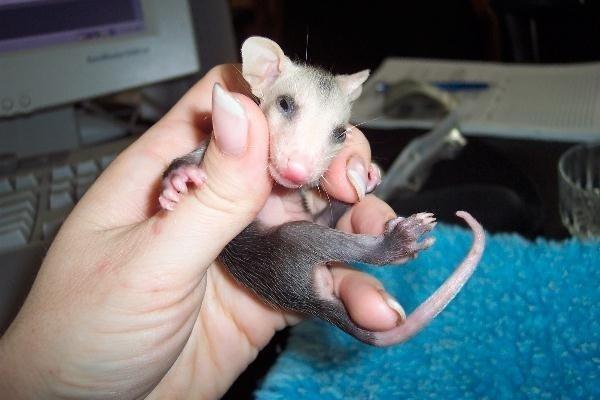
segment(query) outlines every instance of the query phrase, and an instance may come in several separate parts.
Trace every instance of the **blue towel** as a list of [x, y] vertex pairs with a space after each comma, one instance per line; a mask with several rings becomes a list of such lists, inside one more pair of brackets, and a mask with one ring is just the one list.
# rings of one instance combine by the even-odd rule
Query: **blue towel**
[[[364, 345], [339, 330], [320, 321], [307, 321], [292, 329], [287, 347], [256, 392], [257, 399], [471, 399], [600, 399], [600, 242], [583, 243], [575, 240], [556, 242], [541, 240], [530, 242], [515, 235], [489, 235], [481, 265], [456, 299], [422, 332], [405, 344], [381, 349]], [[436, 244], [407, 265], [382, 268], [363, 268], [382, 280], [387, 288], [408, 311], [413, 309], [442, 283], [468, 251], [472, 237], [470, 231], [455, 227], [438, 225], [435, 232]]]

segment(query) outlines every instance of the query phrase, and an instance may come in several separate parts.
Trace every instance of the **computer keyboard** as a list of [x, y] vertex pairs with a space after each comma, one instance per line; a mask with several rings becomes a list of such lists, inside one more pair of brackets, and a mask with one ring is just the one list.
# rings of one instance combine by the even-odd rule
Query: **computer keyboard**
[[22, 169], [10, 176], [0, 176], [0, 256], [5, 251], [37, 242], [51, 242], [67, 215], [99, 175], [125, 146], [131, 142], [129, 139], [79, 150], [60, 156], [56, 156], [43, 165]]
[[2, 334], [19, 309], [31, 286], [47, 250], [62, 223], [78, 201], [119, 152], [132, 142], [131, 138], [79, 150], [65, 154], [48, 156], [42, 163], [38, 159], [34, 165], [21, 165], [16, 173], [9, 175], [0, 175], [0, 335]]

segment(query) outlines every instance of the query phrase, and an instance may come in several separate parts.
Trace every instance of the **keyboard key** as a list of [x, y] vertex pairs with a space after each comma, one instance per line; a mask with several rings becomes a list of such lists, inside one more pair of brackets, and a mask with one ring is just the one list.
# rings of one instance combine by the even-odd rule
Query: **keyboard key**
[[81, 162], [76, 165], [76, 173], [78, 176], [91, 175], [96, 174], [98, 171], [98, 167], [94, 161], [92, 160], [86, 160], [88, 161]]
[[66, 191], [62, 191], [58, 192], [50, 193], [49, 204], [50, 209], [57, 209], [74, 206], [74, 202], [70, 192]]
[[0, 180], [0, 194], [2, 194], [12, 192], [13, 188], [8, 178], [3, 178], [1, 179]]
[[20, 191], [18, 192], [11, 193], [1, 196], [0, 197], [0, 206], [11, 203], [18, 202], [29, 201], [27, 200], [33, 201], [37, 198], [35, 194], [31, 191]]
[[37, 198], [34, 193], [30, 191], [22, 191], [18, 192], [12, 193], [0, 197], [0, 206], [11, 203], [28, 201], [29, 200], [33, 201]]
[[52, 168], [52, 180], [55, 182], [68, 179], [74, 176], [73, 172], [70, 166], [66, 165], [61, 166]]
[[17, 202], [4, 205], [0, 206], [0, 218], [10, 214], [24, 210], [25, 210], [33, 215], [36, 209], [36, 204], [33, 202], [28, 201], [24, 202]]
[[100, 165], [103, 171], [116, 157], [116, 154], [109, 154], [111, 155], [106, 155], [100, 158]]
[[44, 240], [49, 240], [53, 239], [56, 234], [61, 226], [63, 222], [63, 219], [57, 219], [59, 220], [48, 221], [43, 223], [42, 229], [43, 235]]
[[7, 249], [27, 244], [27, 238], [23, 232], [17, 229], [1, 232], [0, 233], [0, 251], [6, 249]]
[[2, 216], [22, 210], [26, 210], [33, 215], [36, 211], [37, 199], [36, 195], [32, 192], [28, 191], [22, 191], [20, 192], [12, 193], [6, 196], [0, 197], [0, 216]]
[[19, 210], [17, 211], [0, 217], [0, 228], [8, 225], [15, 222], [20, 222], [20, 221], [24, 222], [27, 226], [29, 231], [33, 228], [34, 222], [33, 218], [33, 214], [25, 210]]
[[58, 182], [53, 182], [51, 185], [51, 191], [54, 192], [68, 191], [71, 190], [71, 182], [69, 181], [60, 181]]
[[31, 232], [31, 227], [27, 225], [27, 223], [23, 221], [15, 221], [10, 223], [0, 226], [0, 234], [12, 231], [18, 230], [23, 233], [24, 237], [28, 238]]
[[16, 177], [15, 181], [15, 185], [17, 190], [30, 189], [34, 188], [38, 186], [38, 182], [34, 174], [28, 174], [26, 175], [21, 175]]

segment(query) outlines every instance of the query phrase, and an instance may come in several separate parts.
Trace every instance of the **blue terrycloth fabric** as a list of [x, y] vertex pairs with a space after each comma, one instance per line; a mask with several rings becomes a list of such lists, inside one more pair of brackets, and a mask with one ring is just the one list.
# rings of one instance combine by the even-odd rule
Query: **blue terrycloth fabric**
[[[307, 321], [292, 329], [288, 345], [256, 393], [258, 399], [473, 399], [600, 399], [600, 242], [584, 243], [573, 240], [558, 243], [542, 240], [529, 242], [515, 235], [488, 235], [486, 251], [477, 271], [453, 302], [422, 332], [405, 344], [382, 349], [364, 345], [338, 330], [320, 321]], [[437, 225], [436, 244], [406, 266], [365, 269], [383, 281], [386, 287], [409, 312], [431, 294], [461, 260], [470, 246], [471, 232], [461, 228]]]

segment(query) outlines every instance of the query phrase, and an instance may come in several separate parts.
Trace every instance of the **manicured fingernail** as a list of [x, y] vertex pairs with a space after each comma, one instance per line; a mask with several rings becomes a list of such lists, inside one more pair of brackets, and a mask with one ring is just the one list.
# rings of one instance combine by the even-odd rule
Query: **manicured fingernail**
[[221, 151], [225, 154], [237, 156], [242, 154], [246, 150], [248, 135], [248, 120], [246, 112], [241, 103], [225, 90], [217, 83], [213, 88], [213, 94], [212, 98], [213, 104], [213, 127], [216, 143]]
[[347, 165], [347, 176], [349, 180], [356, 192], [358, 197], [358, 201], [361, 201], [364, 197], [366, 193], [367, 187], [367, 171], [361, 159], [357, 156], [353, 156], [350, 160]]
[[388, 306], [398, 314], [398, 318], [397, 325], [399, 325], [403, 323], [406, 319], [406, 315], [405, 311], [401, 305], [392, 297], [386, 292], [384, 290], [380, 290], [380, 293], [382, 297]]

